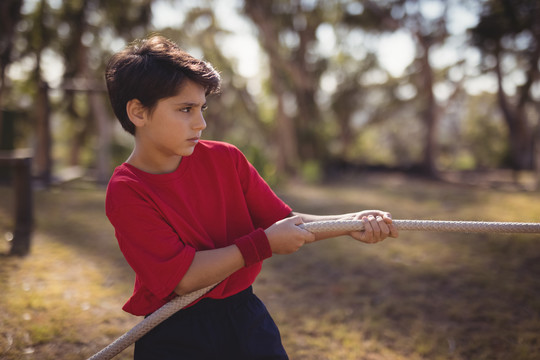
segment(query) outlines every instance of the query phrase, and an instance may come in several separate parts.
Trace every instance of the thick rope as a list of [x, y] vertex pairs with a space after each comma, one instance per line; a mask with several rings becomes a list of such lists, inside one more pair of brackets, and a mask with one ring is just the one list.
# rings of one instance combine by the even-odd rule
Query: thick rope
[[181, 309], [185, 307], [201, 297], [211, 290], [215, 285], [210, 286], [185, 295], [176, 297], [167, 303], [150, 315], [136, 325], [129, 331], [124, 334], [99, 352], [88, 359], [90, 360], [106, 360], [111, 359], [135, 342], [152, 329], [159, 324]]
[[[467, 221], [448, 221], [426, 220], [393, 220], [393, 224], [400, 230], [423, 231], [446, 232], [483, 233], [540, 233], [540, 223], [499, 222]], [[363, 230], [363, 222], [360, 220], [340, 220], [336, 221], [323, 221], [306, 223], [301, 226], [309, 231], [314, 233], [328, 231], [359, 231]]]
[[[468, 221], [446, 221], [424, 220], [393, 220], [393, 224], [400, 230], [419, 231], [452, 232], [477, 233], [540, 233], [540, 223], [496, 222]], [[216, 284], [191, 293], [177, 297], [167, 303], [99, 352], [87, 360], [107, 360], [111, 359], [143, 336], [152, 329], [175, 313], [203, 296], [218, 284]], [[313, 233], [318, 233], [328, 231], [362, 231], [364, 226], [362, 220], [335, 220], [306, 223], [300, 226]]]

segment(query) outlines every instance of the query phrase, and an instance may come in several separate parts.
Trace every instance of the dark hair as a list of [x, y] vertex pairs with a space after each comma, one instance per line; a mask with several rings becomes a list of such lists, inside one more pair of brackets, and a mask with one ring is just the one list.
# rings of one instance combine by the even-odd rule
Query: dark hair
[[160, 99], [174, 96], [180, 89], [187, 78], [204, 87], [206, 95], [219, 92], [220, 86], [220, 75], [210, 64], [195, 58], [181, 49], [177, 44], [161, 36], [155, 35], [148, 38], [137, 40], [130, 44], [126, 48], [112, 56], [107, 65], [105, 76], [110, 100], [115, 114], [124, 129], [131, 134], [135, 134], [135, 127], [128, 117], [126, 110], [127, 103], [133, 99], [138, 99], [144, 107], [152, 111]]

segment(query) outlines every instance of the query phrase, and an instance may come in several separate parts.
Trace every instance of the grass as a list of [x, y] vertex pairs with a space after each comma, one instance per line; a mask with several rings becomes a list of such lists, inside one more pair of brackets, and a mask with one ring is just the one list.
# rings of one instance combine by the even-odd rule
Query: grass
[[[461, 359], [530, 360], [540, 358], [540, 246], [539, 235], [473, 234], [402, 232], [399, 239], [389, 239], [376, 245], [362, 244], [348, 238], [336, 238], [304, 247], [294, 254], [267, 259], [254, 289], [266, 304], [278, 324], [291, 359], [361, 359], [370, 360]], [[131, 292], [133, 276], [121, 255], [103, 210], [104, 191], [80, 182], [67, 187], [37, 192], [35, 198], [37, 223], [30, 255], [23, 258], [1, 257], [0, 262], [0, 359], [86, 359], [141, 320], [122, 312], [121, 306]], [[540, 194], [536, 192], [474, 187], [432, 182], [399, 174], [365, 174], [322, 185], [291, 183], [280, 188], [278, 193], [298, 211], [324, 214], [375, 208], [390, 210], [396, 219], [452, 219], [538, 222], [540, 218]], [[9, 188], [0, 188], [0, 235], [11, 229], [12, 198]], [[133, 355], [130, 347], [116, 358], [127, 359]], [[0, 252], [7, 252], [8, 243], [0, 240]]]

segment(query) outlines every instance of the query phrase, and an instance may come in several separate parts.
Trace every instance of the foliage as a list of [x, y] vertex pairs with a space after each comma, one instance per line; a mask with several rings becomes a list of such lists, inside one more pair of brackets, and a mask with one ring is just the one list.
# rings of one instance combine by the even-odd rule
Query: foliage
[[[485, 71], [492, 71], [497, 75], [498, 97], [498, 104], [508, 129], [509, 139], [509, 157], [511, 165], [516, 169], [533, 168], [535, 161], [533, 150], [538, 139], [535, 135], [535, 129], [540, 129], [540, 121], [538, 121], [538, 105], [540, 98], [538, 92], [533, 90], [535, 82], [540, 78], [540, 27], [537, 20], [540, 15], [540, 2], [531, 0], [507, 1], [501, 0], [485, 1], [478, 24], [472, 30], [472, 43], [480, 49], [484, 55], [483, 64]], [[528, 118], [533, 117], [537, 121], [532, 121]], [[511, 62], [515, 66], [507, 66]]]
[[471, 106], [477, 110], [470, 113], [471, 118], [468, 118], [464, 125], [464, 137], [470, 148], [469, 153], [475, 159], [473, 167], [478, 169], [503, 167], [507, 164], [509, 156], [508, 142], [505, 141], [507, 134], [503, 121], [496, 122], [492, 120], [499, 114], [494, 113], [495, 105], [489, 102], [493, 102], [492, 98], [485, 95], [470, 100], [475, 102]]
[[[17, 132], [26, 134], [22, 147], [38, 145], [49, 137], [54, 139], [51, 149], [36, 147], [36, 153], [50, 152], [56, 168], [78, 165], [107, 172], [118, 163], [118, 151], [125, 143], [112, 122], [113, 118], [104, 93], [103, 70], [109, 55], [135, 38], [157, 31], [173, 39], [189, 51], [210, 61], [222, 74], [224, 93], [209, 100], [207, 138], [229, 141], [254, 154], [252, 147], [259, 147], [258, 168], [269, 176], [307, 173], [303, 169], [320, 169], [309, 174], [322, 177], [332, 163], [373, 164], [401, 168], [420, 165], [435, 174], [437, 170], [501, 166], [516, 163], [518, 157], [525, 159], [522, 168], [532, 168], [534, 134], [538, 123], [538, 27], [535, 20], [538, 9], [535, 1], [432, 1], [422, 0], [356, 1], [344, 0], [242, 1], [234, 3], [216, 0], [200, 2], [158, 0], [118, 1], [88, 0], [60, 2], [42, 0], [23, 3], [19, 21], [14, 22], [15, 36], [4, 33], [12, 44], [9, 60], [2, 60], [2, 67], [8, 66], [1, 100], [2, 106], [23, 115], [17, 125]], [[410, 39], [414, 47], [409, 65], [401, 72], [393, 72], [387, 67], [388, 59], [381, 55], [379, 43], [396, 33]], [[247, 76], [241, 70], [243, 49], [259, 52], [258, 73]], [[183, 9], [176, 25], [160, 26], [157, 9], [168, 4], [172, 10]], [[50, 125], [39, 126], [44, 109], [37, 97], [45, 82], [49, 85]], [[474, 80], [497, 78], [501, 79], [488, 95], [471, 91], [468, 85]], [[455, 18], [466, 11], [479, 19], [472, 31], [456, 30]], [[502, 118], [493, 110], [486, 118], [477, 96], [500, 108]], [[507, 145], [495, 148], [492, 141], [477, 134], [496, 132], [495, 137]], [[481, 74], [471, 53], [473, 46], [482, 50]], [[493, 59], [499, 59], [505, 64], [500, 73]], [[238, 18], [238, 24], [231, 26], [230, 13]], [[238, 44], [238, 38], [249, 40], [244, 47]], [[451, 50], [458, 55], [440, 58]], [[38, 134], [43, 129], [50, 129], [51, 134]], [[515, 88], [515, 93], [508, 92], [508, 83]], [[100, 93], [98, 104], [92, 95]]]

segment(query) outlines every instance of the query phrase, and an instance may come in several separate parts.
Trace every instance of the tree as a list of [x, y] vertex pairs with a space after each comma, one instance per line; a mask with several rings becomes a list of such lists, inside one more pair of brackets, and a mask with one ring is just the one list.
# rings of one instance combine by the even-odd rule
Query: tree
[[276, 138], [279, 144], [279, 168], [289, 173], [295, 173], [301, 159], [318, 159], [324, 161], [325, 155], [320, 146], [321, 140], [317, 132], [321, 122], [321, 118], [315, 98], [321, 73], [321, 69], [324, 65], [308, 53], [314, 42], [316, 29], [324, 20], [324, 14], [320, 7], [315, 6], [311, 9], [304, 9], [301, 1], [286, 2], [282, 1], [244, 1], [244, 11], [257, 27], [259, 31], [261, 44], [269, 58], [270, 76], [270, 84], [274, 95], [277, 99], [276, 119], [278, 136]]
[[[110, 148], [112, 137], [112, 125], [110, 112], [106, 112], [107, 106], [102, 73], [108, 54], [101, 39], [113, 36], [130, 38], [143, 35], [150, 22], [151, 16], [151, 0], [142, 1], [137, 4], [127, 1], [84, 0], [79, 2], [64, 2], [60, 11], [60, 22], [71, 30], [68, 37], [58, 44], [62, 55], [65, 60], [65, 71], [63, 77], [63, 87], [65, 91], [67, 108], [73, 122], [82, 122], [73, 138], [71, 157], [71, 165], [79, 164], [80, 150], [91, 133], [97, 132], [96, 142], [94, 146], [96, 150], [95, 166], [96, 170], [95, 176], [98, 183], [106, 184], [110, 175]], [[88, 106], [84, 108], [77, 107], [77, 95], [85, 96]], [[74, 87], [74, 82], [80, 85]]]
[[[441, 110], [434, 94], [434, 87], [437, 74], [430, 60], [432, 48], [443, 45], [449, 34], [446, 28], [447, 3], [440, 2], [441, 13], [433, 17], [423, 16], [424, 0], [398, 0], [379, 2], [369, 0], [357, 1], [318, 1], [307, 3], [300, 1], [286, 2], [274, 0], [261, 2], [245, 1], [244, 10], [259, 30], [261, 44], [269, 58], [272, 88], [278, 99], [277, 122], [281, 123], [282, 149], [302, 160], [317, 159], [325, 163], [330, 156], [326, 145], [333, 140], [327, 126], [329, 118], [334, 120], [333, 129], [337, 126], [343, 156], [356, 141], [352, 123], [360, 112], [369, 119], [364, 123], [369, 124], [387, 121], [387, 116], [398, 111], [399, 106], [409, 106], [414, 101], [425, 131], [423, 157], [419, 162], [426, 175], [437, 176], [437, 131]], [[375, 57], [367, 52], [360, 61], [358, 57], [358, 48], [351, 48], [352, 39], [356, 36], [380, 36], [401, 29], [409, 32], [417, 45], [417, 60], [409, 67], [408, 80], [417, 90], [416, 98], [405, 103], [392, 94], [398, 81], [391, 80], [386, 84], [368, 84], [362, 79], [370, 72], [385, 72]], [[324, 26], [329, 24], [339, 40], [335, 54], [325, 56], [314, 50], [318, 44], [317, 32]], [[326, 112], [319, 100], [322, 76], [331, 77], [336, 81], [335, 89], [331, 95], [331, 113]], [[290, 98], [295, 110], [292, 114], [282, 110]], [[385, 93], [390, 96], [379, 96], [377, 105], [365, 100], [376, 97], [372, 93]]]
[[[426, 1], [420, 0], [397, 0], [387, 4], [387, 8], [381, 8], [377, 12], [384, 15], [385, 20], [382, 24], [386, 24], [381, 30], [386, 31], [391, 30], [402, 29], [410, 33], [416, 45], [416, 58], [408, 69], [409, 82], [417, 89], [417, 97], [413, 100], [416, 104], [424, 130], [422, 158], [420, 162], [420, 168], [426, 175], [438, 177], [437, 161], [438, 155], [438, 143], [437, 134], [442, 110], [434, 94], [434, 87], [437, 80], [436, 73], [431, 61], [432, 50], [436, 47], [442, 45], [449, 36], [446, 25], [447, 13], [449, 2], [439, 2], [440, 12], [435, 15], [425, 16], [423, 9]], [[370, 3], [370, 8], [374, 7], [376, 3]]]
[[[244, 1], [244, 12], [258, 29], [259, 40], [268, 58], [270, 73], [270, 87], [277, 100], [276, 113], [276, 129], [280, 152], [280, 169], [294, 174], [301, 164], [307, 162], [317, 163], [322, 169], [331, 163], [336, 156], [346, 156], [356, 139], [351, 123], [361, 107], [364, 94], [361, 78], [363, 73], [379, 66], [372, 55], [366, 54], [363, 59], [357, 59], [358, 49], [350, 45], [350, 40], [358, 35], [358, 31], [381, 31], [377, 24], [387, 13], [379, 15], [377, 6], [368, 6], [357, 17], [355, 7], [359, 3], [352, 1], [316, 1], [312, 2], [275, 0], [262, 2]], [[322, 50], [329, 45], [322, 42], [321, 33], [326, 31], [336, 38], [335, 53], [326, 53]], [[336, 83], [335, 89], [327, 90], [322, 87], [323, 78], [330, 79]], [[336, 145], [337, 153], [329, 148], [332, 143]], [[368, 0], [361, 3], [371, 5]]]
[[6, 0], [1, 2], [0, 3], [0, 139], [3, 139], [2, 133], [3, 131], [3, 104], [3, 96], [6, 86], [6, 68], [11, 62], [14, 35], [16, 26], [20, 18], [20, 11], [22, 4], [22, 0]]
[[422, 119], [425, 126], [424, 155], [422, 162], [422, 167], [425, 173], [435, 177], [438, 176], [437, 166], [436, 162], [437, 156], [437, 141], [436, 137], [440, 114], [440, 110], [434, 94], [434, 73], [430, 61], [431, 50], [434, 45], [442, 43], [448, 35], [444, 21], [445, 17], [444, 13], [433, 21], [427, 21], [418, 11], [410, 15], [411, 20], [411, 24], [408, 28], [413, 34], [419, 48], [419, 57], [421, 81], [419, 85], [422, 90], [421, 95], [423, 95], [422, 103]]
[[30, 81], [34, 86], [35, 95], [35, 106], [33, 115], [35, 123], [36, 133], [36, 143], [34, 151], [34, 176], [38, 179], [46, 186], [50, 185], [52, 167], [51, 146], [50, 114], [49, 87], [43, 77], [42, 60], [44, 51], [54, 35], [52, 30], [48, 25], [51, 13], [47, 1], [41, 0], [35, 8], [34, 12], [30, 14], [30, 18], [34, 26], [31, 27], [28, 34], [29, 40], [29, 46], [26, 54], [32, 54], [35, 59], [35, 66], [31, 76]]
[[[497, 79], [497, 94], [499, 106], [508, 129], [510, 154], [510, 165], [514, 170], [532, 169], [534, 165], [534, 127], [530, 118], [539, 100], [534, 98], [532, 93], [533, 85], [538, 82], [539, 77], [540, 45], [540, 3], [535, 0], [491, 0], [485, 2], [483, 10], [478, 25], [472, 29], [472, 43], [481, 50], [484, 56], [484, 72], [493, 72]], [[518, 72], [524, 79], [522, 83], [515, 86], [515, 95], [511, 95], [512, 89], [507, 86]]]
[[[41, 0], [33, 6], [27, 14], [23, 14], [23, 20], [29, 24], [24, 31], [17, 33], [15, 38], [28, 45], [19, 49], [18, 58], [34, 59], [35, 66], [28, 80], [35, 92], [35, 113], [34, 117], [36, 134], [35, 165], [35, 175], [46, 184], [50, 182], [52, 163], [51, 153], [52, 139], [49, 116], [52, 106], [57, 114], [64, 113], [73, 126], [71, 159], [69, 165], [80, 165], [80, 150], [95, 131], [98, 131], [94, 163], [98, 182], [106, 183], [110, 174], [110, 143], [112, 134], [111, 121], [112, 115], [107, 111], [105, 86], [103, 80], [103, 69], [112, 49], [109, 44], [124, 36], [129, 41], [135, 37], [145, 36], [151, 17], [151, 0], [143, 0], [135, 4], [126, 0], [113, 1], [93, 0], [69, 1], [53, 4], [46, 0]], [[63, 92], [63, 99], [57, 104], [50, 104], [48, 92], [49, 86], [44, 79], [44, 70], [42, 66], [42, 59], [45, 52], [63, 67], [62, 79], [55, 89]]]

